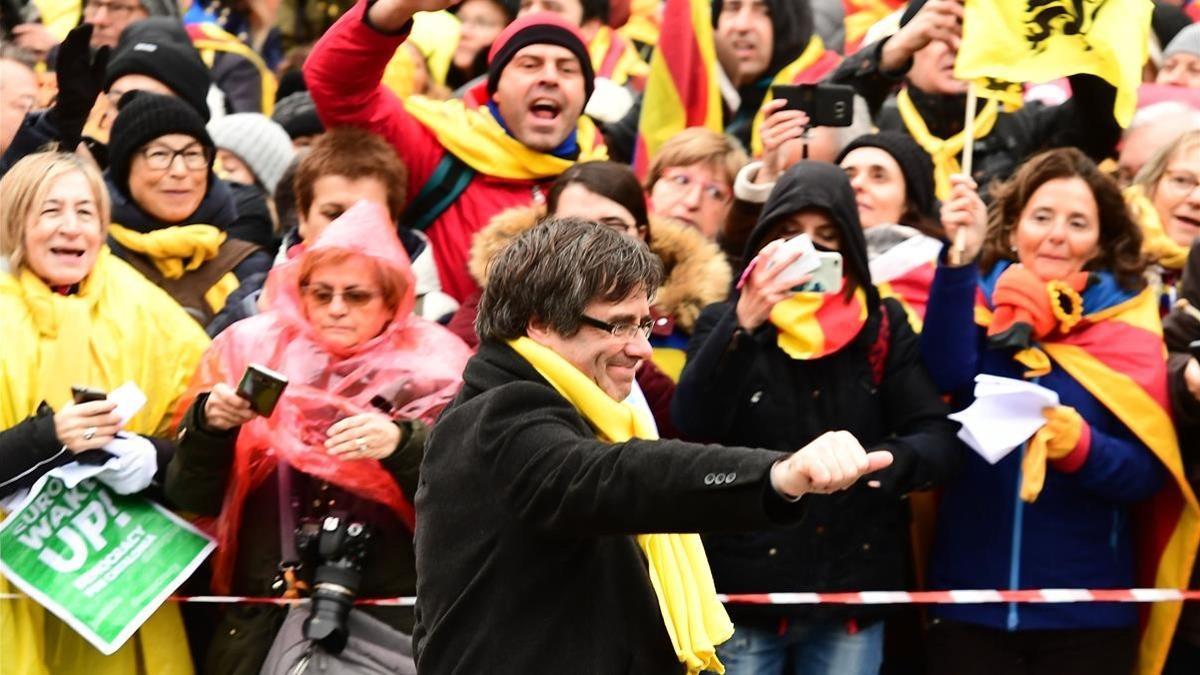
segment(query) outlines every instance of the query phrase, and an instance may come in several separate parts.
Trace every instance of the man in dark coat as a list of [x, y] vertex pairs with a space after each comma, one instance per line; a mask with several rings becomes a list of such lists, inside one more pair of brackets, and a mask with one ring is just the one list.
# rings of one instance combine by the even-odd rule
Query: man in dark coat
[[[519, 236], [493, 261], [475, 325], [482, 344], [465, 369], [463, 390], [442, 415], [427, 444], [415, 505], [421, 521], [416, 533], [418, 584], [414, 641], [420, 673], [574, 673], [578, 674], [683, 673], [687, 670], [673, 649], [647, 565], [634, 534], [752, 529], [798, 521], [810, 493], [845, 489], [861, 475], [888, 466], [891, 453], [868, 454], [847, 432], [828, 433], [794, 454], [635, 438], [614, 444], [596, 439], [603, 424], [587, 404], [567, 399], [582, 387], [609, 409], [628, 396], [638, 364], [650, 357], [650, 294], [660, 285], [661, 265], [645, 245], [599, 224], [575, 219], [549, 219]], [[564, 365], [558, 370], [533, 365], [530, 349]]]

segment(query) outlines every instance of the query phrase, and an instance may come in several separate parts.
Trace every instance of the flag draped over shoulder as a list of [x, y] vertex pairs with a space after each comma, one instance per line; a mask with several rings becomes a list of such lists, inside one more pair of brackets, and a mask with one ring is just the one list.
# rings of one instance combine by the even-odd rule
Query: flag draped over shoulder
[[[835, 69], [841, 63], [841, 58], [836, 52], [826, 49], [820, 37], [814, 34], [806, 47], [798, 57], [780, 70], [772, 80], [771, 87], [779, 85], [814, 84], [818, 82]], [[759, 131], [765, 118], [761, 105], [752, 126], [751, 149], [753, 156], [760, 157], [763, 151], [763, 145]], [[764, 98], [763, 106], [773, 98], [769, 90]]]
[[857, 51], [861, 46], [869, 29], [876, 23], [902, 7], [906, 4], [905, 0], [842, 0], [844, 11], [844, 20], [845, 40], [843, 53], [847, 56]]
[[[1083, 318], [1068, 334], [1044, 341], [1037, 347], [1105, 406], [1157, 457], [1169, 475], [1158, 494], [1135, 507], [1136, 584], [1141, 587], [1186, 589], [1200, 540], [1200, 507], [1185, 475], [1169, 401], [1166, 362], [1156, 294], [1151, 287], [1135, 294], [1120, 289], [1109, 275], [1092, 273], [1100, 278], [1083, 292]], [[1161, 672], [1182, 607], [1180, 603], [1165, 602], [1142, 606], [1142, 633], [1137, 674], [1148, 675]], [[993, 316], [986, 287], [977, 295], [976, 322], [988, 326]]]
[[662, 24], [670, 28], [660, 35], [658, 46], [651, 59], [639, 125], [633, 168], [643, 177], [651, 159], [665, 142], [685, 128], [699, 126], [722, 131], [722, 105], [717, 76], [718, 65], [713, 37], [711, 3], [707, 0], [665, 0]]
[[1117, 89], [1113, 116], [1123, 127], [1129, 124], [1136, 106], [1137, 90], [1148, 51], [1148, 37], [1153, 6], [1150, 0], [966, 0], [962, 41], [955, 63], [955, 77], [965, 80], [980, 80], [985, 85], [977, 88], [979, 96], [1004, 99], [985, 81], [1023, 82], [1044, 82], [1073, 74], [1091, 74], [1105, 79]]

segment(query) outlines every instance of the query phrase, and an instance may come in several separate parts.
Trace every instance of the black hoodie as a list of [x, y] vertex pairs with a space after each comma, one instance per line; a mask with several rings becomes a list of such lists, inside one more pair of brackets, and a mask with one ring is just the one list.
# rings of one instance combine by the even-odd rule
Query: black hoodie
[[878, 313], [879, 295], [871, 281], [866, 244], [859, 218], [854, 192], [843, 170], [832, 164], [813, 161], [801, 161], [791, 167], [780, 176], [763, 207], [757, 223], [750, 235], [744, 255], [744, 264], [748, 265], [762, 247], [769, 243], [766, 238], [774, 227], [783, 220], [805, 209], [818, 208], [826, 212], [839, 231], [840, 250], [848, 276], [865, 289], [870, 314]]

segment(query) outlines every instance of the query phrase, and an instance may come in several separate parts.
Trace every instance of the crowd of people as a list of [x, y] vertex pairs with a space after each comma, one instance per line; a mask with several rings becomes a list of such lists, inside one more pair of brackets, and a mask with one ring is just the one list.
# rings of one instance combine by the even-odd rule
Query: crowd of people
[[[1144, 7], [1147, 54], [1131, 122], [1119, 124], [1119, 86], [1090, 72], [1024, 85], [1020, 105], [981, 97], [953, 69], [963, 38], [964, 0], [246, 0], [5, 0], [0, 48], [0, 518], [18, 508], [45, 473], [74, 462], [105, 465], [95, 478], [113, 492], [147, 498], [193, 522], [217, 547], [178, 593], [314, 600], [310, 604], [165, 602], [110, 656], [0, 576], [0, 673], [122, 675], [331, 672], [726, 673], [731, 675], [1188, 674], [1200, 672], [1200, 603], [718, 604], [716, 594], [930, 590], [1200, 588], [1200, 0], [1107, 0]], [[971, 449], [950, 415], [973, 404], [979, 376], [1034, 382], [1057, 398], [1032, 437], [998, 460]], [[710, 124], [659, 130], [662, 77], [714, 83]], [[845, 125], [820, 126], [773, 87], [821, 83], [849, 96]], [[265, 369], [288, 383], [267, 415], [238, 387], [248, 369]], [[109, 392], [131, 381], [145, 394], [146, 405], [124, 422], [112, 400], [77, 397], [75, 388]], [[802, 242], [836, 268], [828, 288], [792, 273]], [[681, 34], [696, 35], [687, 73], [662, 55]], [[415, 596], [411, 606], [351, 601]]]

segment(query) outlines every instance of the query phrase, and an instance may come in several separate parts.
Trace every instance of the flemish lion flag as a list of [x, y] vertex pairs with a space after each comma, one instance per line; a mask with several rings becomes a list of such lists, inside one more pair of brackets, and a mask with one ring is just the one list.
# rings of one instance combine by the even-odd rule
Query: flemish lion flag
[[718, 66], [713, 38], [711, 3], [707, 0], [666, 0], [663, 10], [662, 25], [668, 29], [663, 31], [651, 60], [644, 96], [633, 167], [639, 176], [644, 176], [650, 161], [664, 143], [677, 133], [688, 127], [701, 126], [720, 132], [722, 128], [722, 102], [717, 79]]
[[[1050, 81], [1067, 75], [1086, 73], [1103, 78], [1117, 88], [1114, 117], [1123, 127], [1128, 125], [1135, 110], [1142, 69], [1148, 54], [1148, 37], [1153, 6], [1150, 0], [966, 0], [962, 42], [955, 62], [955, 77], [965, 80], [990, 79], [1017, 83]], [[984, 88], [980, 87], [979, 95], [1001, 99]]]

